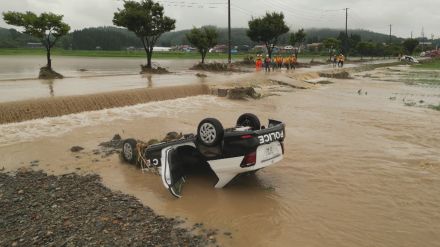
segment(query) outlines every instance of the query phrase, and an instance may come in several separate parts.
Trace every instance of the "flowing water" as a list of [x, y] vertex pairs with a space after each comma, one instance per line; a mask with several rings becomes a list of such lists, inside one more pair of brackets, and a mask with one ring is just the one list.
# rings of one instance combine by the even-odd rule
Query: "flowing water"
[[48, 117], [60, 116], [68, 114], [119, 107], [138, 104], [153, 101], [159, 101], [198, 95], [208, 94], [209, 90], [207, 85], [199, 84], [201, 85], [191, 85], [168, 87], [163, 87], [148, 89], [143, 89], [127, 90], [107, 93], [60, 97], [52, 98], [44, 98], [31, 100], [8, 102], [0, 104], [0, 124], [5, 123], [9, 123]]
[[[161, 87], [166, 86], [174, 86], [190, 84], [198, 84], [205, 83], [208, 79], [195, 76], [196, 72], [188, 69], [199, 61], [195, 59], [155, 60], [155, 64], [159, 65], [168, 69], [172, 73], [168, 74], [152, 75], [140, 75], [140, 65], [146, 62], [144, 58], [95, 58], [73, 57], [53, 57], [54, 69], [58, 72], [62, 74], [67, 78], [62, 79], [48, 80], [37, 80], [39, 68], [45, 65], [45, 61], [44, 56], [0, 56], [0, 102], [18, 101], [39, 98], [47, 98], [59, 96], [66, 96], [92, 94], [124, 90]], [[229, 80], [238, 80], [246, 75], [246, 73], [236, 73], [232, 74], [222, 73], [206, 73], [209, 77], [209, 82], [221, 82], [225, 81], [225, 74]]]
[[[188, 223], [202, 222], [208, 227], [220, 229], [220, 245], [229, 246], [440, 246], [440, 192], [440, 112], [423, 107], [411, 107], [404, 104], [403, 95], [416, 94], [421, 98], [440, 93], [440, 88], [417, 87], [394, 81], [378, 81], [368, 77], [358, 77], [352, 80], [334, 80], [334, 84], [324, 85], [314, 89], [288, 92], [254, 101], [231, 101], [206, 95], [71, 115], [0, 125], [0, 167], [4, 166], [6, 170], [14, 170], [21, 166], [29, 167], [32, 160], [40, 160], [38, 169], [57, 174], [69, 172], [95, 172], [101, 175], [105, 184], [114, 189], [134, 195], [160, 214], [187, 218]], [[122, 163], [117, 156], [101, 157], [92, 154], [98, 143], [110, 139], [115, 133], [144, 140], [162, 137], [168, 131], [194, 132], [199, 121], [206, 117], [215, 117], [221, 120], [224, 126], [232, 126], [242, 112], [255, 112], [264, 123], [267, 118], [279, 119], [287, 123], [284, 161], [260, 171], [256, 175], [240, 177], [223, 189], [213, 189], [216, 179], [213, 174], [198, 174], [188, 178], [183, 191], [183, 198], [175, 199], [163, 188], [159, 177]], [[72, 145], [81, 145], [86, 149], [77, 155], [68, 151]], [[232, 233], [232, 238], [222, 235], [226, 231]]]

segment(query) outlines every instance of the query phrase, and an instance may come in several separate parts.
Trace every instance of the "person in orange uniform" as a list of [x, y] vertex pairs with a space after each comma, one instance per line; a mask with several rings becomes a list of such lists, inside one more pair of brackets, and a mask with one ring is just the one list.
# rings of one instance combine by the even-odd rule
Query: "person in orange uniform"
[[256, 70], [260, 70], [262, 66], [262, 60], [260, 55], [258, 54], [257, 53], [256, 66]]
[[278, 55], [276, 58], [276, 61], [278, 69], [281, 69], [282, 67], [283, 60], [281, 56]]
[[287, 70], [291, 69], [290, 68], [290, 58], [288, 57], [284, 57], [283, 59], [283, 63]]
[[340, 66], [341, 68], [344, 66], [345, 58], [345, 57], [341, 52], [340, 57]]
[[291, 69], [295, 69], [294, 70], [296, 69], [297, 60], [296, 56], [292, 54], [290, 58], [290, 63]]

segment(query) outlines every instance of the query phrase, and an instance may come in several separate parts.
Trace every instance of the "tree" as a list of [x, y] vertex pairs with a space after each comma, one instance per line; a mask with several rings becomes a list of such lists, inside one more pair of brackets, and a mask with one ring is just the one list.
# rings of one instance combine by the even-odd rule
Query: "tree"
[[[296, 46], [297, 44], [301, 46], [304, 42], [306, 38], [306, 34], [304, 30], [305, 29], [301, 29], [296, 32], [297, 33], [292, 33], [290, 36], [289, 41], [292, 46]], [[297, 58], [298, 54], [298, 49], [296, 49], [295, 51], [295, 55]]]
[[403, 43], [403, 48], [407, 51], [409, 55], [412, 55], [416, 47], [418, 46], [419, 42], [418, 40], [414, 39], [406, 39]]
[[150, 0], [143, 0], [139, 2], [130, 0], [128, 1], [124, 1], [123, 9], [118, 9], [118, 12], [114, 13], [113, 23], [118, 26], [125, 27], [129, 30], [135, 33], [138, 38], [140, 38], [143, 46], [147, 55], [147, 68], [151, 68], [151, 60], [154, 47], [157, 41], [163, 33], [171, 31], [175, 29], [175, 20], [164, 15], [164, 10], [163, 6]]
[[341, 43], [341, 41], [335, 38], [328, 38], [323, 41], [323, 46], [329, 50], [329, 54], [330, 58], [329, 57], [330, 61], [333, 54], [337, 50], [339, 50]]
[[51, 54], [51, 49], [59, 39], [61, 37], [67, 34], [70, 30], [70, 26], [62, 21], [64, 15], [58, 15], [51, 13], [43, 13], [38, 16], [34, 13], [29, 11], [24, 13], [10, 11], [2, 14], [6, 23], [11, 25], [23, 27], [26, 30], [23, 32], [37, 38], [42, 42], [46, 49], [47, 57], [47, 68], [52, 71]]
[[193, 28], [190, 32], [186, 34], [186, 37], [191, 44], [198, 49], [198, 50], [202, 57], [202, 62], [200, 63], [204, 64], [204, 62], [206, 55], [210, 48], [213, 48], [217, 43], [218, 34], [216, 29], [212, 27], [202, 27], [204, 28], [196, 29], [198, 28]]
[[272, 13], [266, 13], [266, 15], [262, 17], [253, 19], [248, 22], [249, 28], [247, 31], [247, 35], [252, 41], [257, 42], [264, 42], [265, 46], [266, 46], [269, 57], [272, 57], [272, 53], [273, 49], [277, 43], [280, 36], [288, 32], [290, 28], [285, 24], [284, 17], [283, 13], [278, 13], [274, 12]]
[[377, 52], [375, 48], [378, 46], [373, 43], [374, 42], [368, 42], [362, 41], [357, 44], [356, 49], [359, 53], [361, 55], [361, 59], [363, 59], [363, 56], [372, 56], [376, 54], [377, 54]]

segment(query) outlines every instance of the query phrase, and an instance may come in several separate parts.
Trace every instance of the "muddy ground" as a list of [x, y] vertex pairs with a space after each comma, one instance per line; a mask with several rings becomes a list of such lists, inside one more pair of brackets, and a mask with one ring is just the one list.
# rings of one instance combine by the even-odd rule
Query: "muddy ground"
[[[0, 162], [5, 171], [15, 171], [21, 166], [57, 175], [75, 172], [84, 175], [95, 173], [101, 175], [103, 184], [113, 190], [132, 195], [161, 215], [188, 218], [182, 226], [191, 229], [195, 223], [202, 222], [209, 229], [218, 229], [217, 244], [224, 246], [336, 246], [436, 246], [440, 241], [440, 216], [438, 208], [440, 197], [437, 189], [440, 185], [440, 112], [430, 109], [428, 105], [440, 102], [440, 87], [405, 83], [401, 76], [411, 69], [405, 66], [396, 69], [404, 71], [397, 76], [386, 69], [352, 73], [348, 79], [328, 79], [332, 84], [324, 84], [303, 82], [317, 77], [313, 73], [301, 74], [281, 72], [270, 75], [271, 79], [294, 85], [281, 87], [279, 83], [267, 86], [274, 94], [254, 100], [235, 100], [207, 95], [71, 115], [0, 126]], [[118, 133], [124, 138], [134, 137], [143, 140], [163, 138], [164, 133], [172, 131], [194, 133], [199, 121], [206, 117], [217, 117], [225, 127], [233, 126], [238, 116], [246, 111], [256, 113], [265, 125], [268, 118], [281, 120], [286, 123], [285, 157], [283, 161], [252, 176], [242, 176], [220, 191], [212, 187], [218, 179], [211, 173], [195, 174], [188, 178], [183, 190], [183, 198], [176, 200], [163, 187], [158, 175], [141, 172], [138, 168], [122, 163], [117, 154], [103, 155], [98, 145]], [[74, 154], [69, 150], [75, 145], [85, 148]], [[414, 105], [407, 105], [408, 100], [427, 103]], [[248, 84], [259, 84], [258, 79]], [[223, 233], [233, 233], [231, 238]], [[256, 73], [252, 78], [263, 76]]]

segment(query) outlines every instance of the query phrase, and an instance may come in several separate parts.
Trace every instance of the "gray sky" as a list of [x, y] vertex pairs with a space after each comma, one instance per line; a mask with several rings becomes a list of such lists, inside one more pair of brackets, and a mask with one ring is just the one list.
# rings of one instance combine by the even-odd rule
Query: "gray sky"
[[[232, 0], [232, 27], [246, 27], [251, 16], [262, 16], [266, 11], [283, 11], [289, 26], [293, 29], [317, 27], [338, 28], [345, 28], [345, 12], [343, 8], [349, 8], [349, 29], [361, 28], [383, 33], [389, 33], [389, 24], [393, 24], [393, 34], [402, 37], [409, 37], [412, 30], [415, 36], [421, 36], [423, 26], [425, 36], [431, 38], [432, 33], [436, 39], [440, 37], [440, 13], [440, 0], [332, 0], [251, 0]], [[7, 11], [33, 11], [39, 13], [47, 11], [64, 15], [67, 23], [71, 25], [72, 29], [81, 29], [85, 27], [108, 26], [112, 25], [113, 14], [122, 4], [122, 0], [0, 0], [0, 12]], [[163, 3], [166, 15], [177, 19], [177, 30], [189, 28], [208, 24], [223, 27], [227, 26], [227, 0], [162, 0], [158, 2]], [[9, 27], [1, 18], [0, 27]]]

